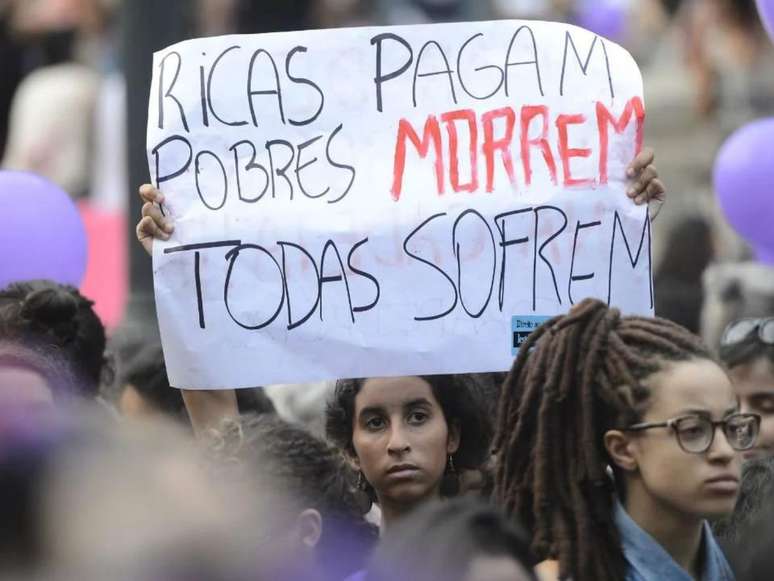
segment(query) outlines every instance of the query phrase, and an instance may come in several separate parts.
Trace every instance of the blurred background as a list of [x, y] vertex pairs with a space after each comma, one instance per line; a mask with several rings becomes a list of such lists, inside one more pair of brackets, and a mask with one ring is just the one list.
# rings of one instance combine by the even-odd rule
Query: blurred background
[[755, 261], [751, 250], [726, 222], [713, 190], [712, 169], [721, 144], [733, 132], [748, 122], [774, 114], [774, 46], [764, 32], [753, 0], [0, 0], [0, 156], [3, 168], [29, 170], [45, 176], [63, 188], [77, 203], [87, 229], [89, 260], [81, 291], [96, 302], [96, 309], [110, 331], [142, 332], [155, 327], [150, 260], [135, 241], [134, 226], [139, 210], [136, 188], [149, 179], [145, 154], [145, 132], [152, 52], [177, 41], [198, 36], [367, 25], [403, 24], [485, 19], [524, 18], [576, 22], [630, 49], [643, 72], [648, 113], [645, 142], [656, 150], [656, 164], [668, 191], [668, 202], [654, 224], [654, 271], [656, 275], [657, 314], [671, 317], [714, 342], [726, 321], [744, 315], [769, 314], [774, 310], [774, 269]]

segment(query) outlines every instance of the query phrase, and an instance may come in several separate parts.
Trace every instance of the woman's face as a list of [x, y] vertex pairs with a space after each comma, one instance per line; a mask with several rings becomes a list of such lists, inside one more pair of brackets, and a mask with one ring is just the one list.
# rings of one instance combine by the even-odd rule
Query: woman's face
[[758, 358], [752, 362], [734, 367], [730, 372], [731, 378], [743, 412], [760, 414], [762, 420], [758, 443], [756, 447], [744, 453], [744, 459], [754, 459], [774, 456], [774, 365], [765, 358]]
[[449, 428], [440, 405], [427, 382], [417, 376], [368, 379], [356, 396], [353, 425], [353, 444], [359, 466], [368, 482], [373, 486], [381, 503], [413, 504], [421, 500], [438, 495], [449, 455], [455, 453], [459, 444], [458, 430]]
[[[741, 454], [732, 449], [721, 429], [717, 427], [711, 447], [705, 453], [687, 453], [680, 447], [675, 432], [670, 428], [653, 428], [634, 434], [629, 444], [631, 453], [636, 461], [635, 474], [639, 485], [656, 505], [683, 514], [701, 518], [707, 518], [729, 514], [734, 509], [741, 473]], [[738, 406], [731, 382], [721, 367], [709, 360], [695, 359], [669, 365], [666, 369], [653, 375], [644, 382], [651, 391], [651, 405], [641, 421], [648, 423], [658, 423], [688, 415], [701, 415], [718, 422], [738, 410]]]

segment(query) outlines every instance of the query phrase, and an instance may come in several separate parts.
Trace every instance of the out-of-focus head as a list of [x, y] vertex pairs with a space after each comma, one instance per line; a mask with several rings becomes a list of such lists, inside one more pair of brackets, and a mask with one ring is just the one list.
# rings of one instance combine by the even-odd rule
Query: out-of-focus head
[[56, 354], [34, 349], [25, 345], [0, 339], [0, 410], [5, 414], [34, 415], [40, 412], [48, 412], [58, 405], [68, 403], [74, 398], [77, 387], [69, 367], [63, 359]]
[[368, 568], [367, 581], [385, 581], [397, 579], [409, 579], [416, 581], [537, 581], [532, 568], [535, 563], [529, 549], [530, 542], [526, 533], [494, 507], [470, 498], [460, 498], [445, 502], [429, 503], [409, 515], [393, 529], [388, 531], [376, 551]]
[[106, 338], [104, 327], [93, 309], [93, 302], [85, 298], [73, 287], [43, 280], [13, 283], [0, 292], [0, 338], [28, 345], [43, 352], [50, 351], [67, 360], [76, 378], [79, 395], [89, 398], [97, 395], [101, 381], [111, 380], [112, 368], [105, 354]]
[[94, 417], [78, 415], [50, 423], [45, 429], [30, 430], [24, 423], [4, 423], [0, 451], [0, 515], [4, 524], [0, 533], [0, 576], [23, 575], [45, 579], [139, 579], [149, 581], [190, 578], [220, 580], [241, 578], [230, 575], [249, 564], [253, 552], [239, 539], [242, 534], [249, 535], [254, 518], [242, 489], [227, 485], [219, 475], [210, 475], [188, 440], [166, 425], [106, 424]]
[[239, 470], [239, 476], [256, 490], [253, 502], [260, 512], [265, 534], [255, 540], [256, 552], [263, 575], [268, 579], [321, 579], [340, 580], [362, 567], [365, 558], [377, 537], [377, 529], [365, 522], [362, 505], [355, 494], [355, 477], [338, 450], [303, 429], [270, 415], [253, 415], [237, 420], [225, 420], [220, 430], [210, 433], [210, 448], [219, 463]]
[[774, 456], [774, 318], [760, 318], [758, 319], [743, 319], [732, 323], [728, 326], [721, 339], [720, 357], [728, 368], [742, 411], [759, 414], [762, 419], [759, 439], [755, 448], [745, 453], [746, 459], [769, 457]]
[[188, 420], [180, 391], [169, 385], [162, 348], [159, 343], [152, 343], [142, 348], [125, 363], [121, 365], [119, 380], [119, 392], [117, 396], [116, 407], [122, 415], [130, 417], [167, 417], [187, 424]]

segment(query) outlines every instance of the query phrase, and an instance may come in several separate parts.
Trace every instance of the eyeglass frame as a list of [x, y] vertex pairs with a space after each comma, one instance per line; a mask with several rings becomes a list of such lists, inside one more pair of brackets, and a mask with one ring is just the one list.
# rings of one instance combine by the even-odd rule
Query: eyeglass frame
[[[726, 346], [735, 345], [744, 341], [752, 332], [756, 333], [758, 340], [765, 345], [774, 345], [774, 340], [767, 339], [764, 335], [763, 330], [767, 325], [774, 324], [774, 317], [746, 317], [732, 322], [726, 326], [721, 337], [721, 346]], [[739, 339], [730, 342], [727, 337], [732, 329], [743, 323], [751, 322], [754, 325]]]
[[[732, 449], [738, 452], [746, 451], [753, 448], [757, 442], [757, 438], [760, 433], [760, 427], [762, 419], [759, 414], [751, 413], [735, 413], [722, 420], [716, 421], [701, 415], [695, 414], [687, 414], [661, 422], [648, 422], [635, 424], [621, 430], [627, 432], [635, 432], [644, 431], [653, 428], [667, 428], [671, 429], [680, 447], [685, 453], [692, 454], [704, 454], [712, 447], [718, 427], [723, 427], [723, 433]], [[712, 428], [709, 442], [703, 450], [699, 451], [691, 451], [686, 449], [675, 426], [681, 420], [690, 418], [698, 418], [709, 422]], [[725, 431], [725, 427], [730, 419], [737, 416], [742, 416], [755, 418], [755, 425], [757, 432], [756, 437], [751, 445], [746, 448], [738, 449], [733, 446]]]

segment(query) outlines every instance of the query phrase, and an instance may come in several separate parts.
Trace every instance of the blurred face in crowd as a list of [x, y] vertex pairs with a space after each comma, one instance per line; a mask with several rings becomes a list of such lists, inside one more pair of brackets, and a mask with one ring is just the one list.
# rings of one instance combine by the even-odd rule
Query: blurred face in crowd
[[760, 433], [757, 444], [754, 448], [744, 453], [744, 459], [756, 459], [774, 456], [774, 366], [766, 357], [760, 357], [751, 362], [734, 367], [729, 372], [743, 412], [759, 414], [762, 418]]
[[[619, 446], [611, 446], [611, 431], [605, 436], [608, 449], [616, 464], [624, 470], [626, 482], [627, 509], [636, 495], [639, 508], [645, 507], [649, 510], [689, 515], [698, 519], [726, 515], [733, 510], [738, 492], [741, 473], [741, 453], [734, 450], [720, 427], [702, 430], [700, 418], [720, 421], [738, 412], [738, 404], [729, 378], [722, 368], [713, 362], [703, 358], [686, 361], [668, 364], [666, 368], [646, 379], [643, 383], [651, 391], [650, 405], [642, 418], [642, 423], [661, 423], [677, 418], [690, 418], [680, 424], [682, 448], [678, 439], [676, 430], [670, 427], [657, 427], [635, 432], [615, 432], [623, 435]], [[702, 435], [714, 434], [710, 447], [704, 452], [688, 452], [684, 448], [700, 449], [709, 440]]]
[[488, 555], [478, 557], [473, 560], [463, 581], [529, 581], [531, 578], [523, 566], [517, 560], [512, 557], [504, 555], [500, 556], [492, 556]]
[[376, 491], [380, 504], [412, 505], [427, 498], [438, 496], [449, 456], [457, 450], [459, 443], [458, 429], [448, 426], [443, 411], [429, 384], [419, 377], [398, 377], [394, 378], [374, 378], [367, 380], [357, 395], [355, 401], [353, 436], [353, 444], [359, 466], [365, 477]]
[[46, 410], [53, 407], [54, 401], [52, 390], [43, 376], [35, 370], [20, 366], [0, 366], [0, 410], [15, 409], [23, 411], [33, 411]]

